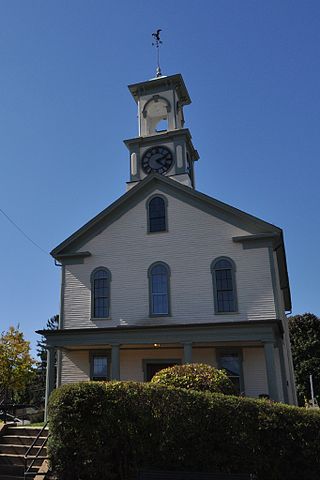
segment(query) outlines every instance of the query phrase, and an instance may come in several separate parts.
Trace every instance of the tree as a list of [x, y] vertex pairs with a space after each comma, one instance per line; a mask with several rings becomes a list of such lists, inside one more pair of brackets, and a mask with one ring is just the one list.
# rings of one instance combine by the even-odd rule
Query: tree
[[[37, 341], [37, 353], [39, 360], [36, 367], [36, 373], [34, 381], [30, 385], [28, 389], [28, 396], [26, 399], [27, 402], [40, 407], [44, 406], [46, 379], [47, 355], [46, 345], [45, 338], [41, 336], [41, 340]], [[59, 322], [59, 315], [55, 315], [48, 319], [46, 325], [46, 330], [54, 330], [58, 328]]]
[[320, 403], [320, 320], [316, 315], [309, 313], [304, 313], [306, 314], [293, 316], [289, 318], [289, 328], [293, 360], [299, 403], [301, 405], [305, 404], [305, 399], [311, 399], [309, 375], [313, 375], [314, 392], [317, 399]]
[[30, 342], [25, 340], [22, 332], [17, 328], [11, 326], [7, 332], [2, 332], [0, 338], [0, 391], [5, 401], [15, 401], [19, 398], [19, 394], [23, 393], [34, 375], [33, 366], [35, 363], [30, 354]]
[[[41, 373], [44, 378], [44, 382], [45, 380], [46, 374], [47, 358], [47, 354], [45, 338], [41, 336], [41, 340], [37, 342], [37, 354], [40, 360], [39, 364], [38, 369]], [[59, 323], [59, 315], [57, 314], [47, 320], [46, 326], [45, 330], [53, 330], [58, 329]]]

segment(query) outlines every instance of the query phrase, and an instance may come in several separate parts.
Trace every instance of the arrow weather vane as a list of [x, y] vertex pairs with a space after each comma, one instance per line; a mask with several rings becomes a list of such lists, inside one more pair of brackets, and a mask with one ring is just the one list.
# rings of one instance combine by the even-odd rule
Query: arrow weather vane
[[163, 42], [160, 39], [160, 32], [163, 30], [159, 29], [156, 32], [152, 33], [153, 40], [152, 45], [156, 47], [157, 55], [157, 62], [156, 77], [161, 77], [162, 75], [160, 65], [160, 46]]

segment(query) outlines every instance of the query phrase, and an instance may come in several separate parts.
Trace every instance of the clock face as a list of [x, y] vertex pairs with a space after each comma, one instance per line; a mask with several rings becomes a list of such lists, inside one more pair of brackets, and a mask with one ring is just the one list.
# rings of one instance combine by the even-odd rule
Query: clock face
[[162, 174], [168, 171], [171, 167], [173, 163], [173, 157], [171, 151], [167, 147], [163, 146], [154, 146], [145, 152], [142, 158], [142, 165], [143, 171], [147, 174], [152, 172], [156, 172]]

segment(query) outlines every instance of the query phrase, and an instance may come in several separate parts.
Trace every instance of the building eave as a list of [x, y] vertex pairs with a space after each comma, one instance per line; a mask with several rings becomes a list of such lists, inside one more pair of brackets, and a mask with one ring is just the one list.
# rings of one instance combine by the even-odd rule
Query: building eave
[[135, 101], [138, 102], [138, 99], [141, 94], [146, 94], [161, 91], [161, 87], [162, 85], [164, 90], [168, 90], [168, 86], [172, 85], [177, 89], [180, 100], [183, 105], [187, 105], [191, 104], [191, 99], [188, 92], [182, 76], [181, 74], [173, 74], [175, 75], [157, 77], [146, 81], [133, 84], [130, 84], [128, 87]]

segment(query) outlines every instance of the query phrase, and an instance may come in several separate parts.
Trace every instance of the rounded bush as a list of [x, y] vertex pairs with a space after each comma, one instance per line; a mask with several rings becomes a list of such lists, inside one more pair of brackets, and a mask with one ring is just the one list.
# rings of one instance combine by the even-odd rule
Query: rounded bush
[[230, 395], [235, 394], [235, 390], [233, 385], [224, 370], [219, 370], [209, 365], [193, 363], [193, 364], [178, 365], [164, 369], [156, 373], [151, 381], [152, 383], [200, 391], [208, 391], [212, 393], [220, 393]]

